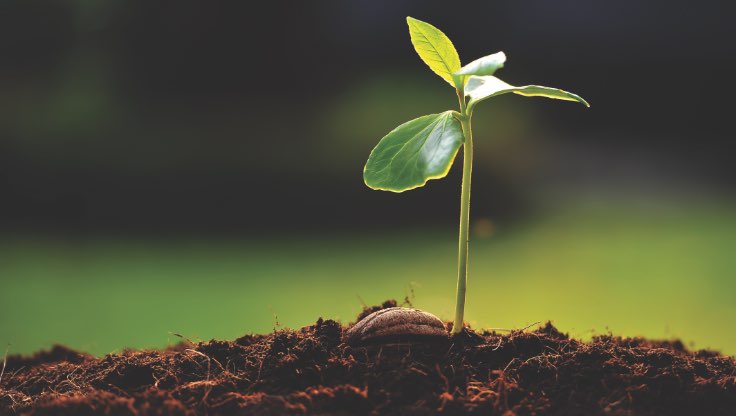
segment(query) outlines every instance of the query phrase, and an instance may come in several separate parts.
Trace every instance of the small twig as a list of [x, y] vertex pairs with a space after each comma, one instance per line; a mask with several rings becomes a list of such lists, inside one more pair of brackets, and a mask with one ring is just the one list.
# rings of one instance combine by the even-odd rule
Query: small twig
[[0, 382], [2, 382], [3, 375], [6, 368], [8, 351], [9, 351], [10, 344], [8, 344], [5, 351], [4, 356], [2, 369], [0, 372]]
[[541, 323], [541, 321], [537, 321], [537, 322], [531, 324], [523, 328], [519, 329], [496, 328], [488, 328], [489, 330], [494, 331], [514, 332], [520, 331], [518, 332], [520, 332], [525, 330], [533, 326]]
[[[202, 397], [201, 402], [205, 403], [212, 389], [212, 385], [209, 383], [210, 379], [211, 371], [211, 363], [213, 359], [207, 355], [199, 351], [192, 349], [186, 349], [185, 351], [193, 353], [203, 357], [207, 360], [207, 374], [204, 383], [206, 386], [205, 393]], [[222, 370], [222, 365], [216, 360], [214, 360], [220, 367]]]
[[17, 369], [10, 374], [9, 379], [11, 379], [17, 375], [18, 373], [24, 369], [25, 369], [25, 366], [22, 366]]
[[508, 368], [510, 367], [513, 362], [517, 361], [516, 357], [515, 359], [514, 357], [506, 366], [506, 367], [500, 372], [505, 373]]
[[[199, 351], [192, 349], [186, 349], [185, 351], [204, 357], [207, 361], [208, 366], [207, 367], [207, 373], [205, 381], [209, 381], [210, 377], [211, 365], [211, 358], [205, 354]], [[220, 363], [220, 367], [222, 367], [221, 365]]]
[[174, 332], [169, 332], [170, 335], [173, 335], [187, 342], [191, 345], [195, 345], [197, 344], [190, 339], [181, 334]]
[[499, 337], [499, 339], [498, 343], [495, 348], [492, 349], [492, 351], [495, 351], [499, 349], [502, 343], [503, 339], [503, 337]]
[[535, 325], [537, 325], [541, 323], [541, 321], [537, 321], [537, 322], [531, 324], [519, 330], [520, 331], [524, 331], [529, 328]]

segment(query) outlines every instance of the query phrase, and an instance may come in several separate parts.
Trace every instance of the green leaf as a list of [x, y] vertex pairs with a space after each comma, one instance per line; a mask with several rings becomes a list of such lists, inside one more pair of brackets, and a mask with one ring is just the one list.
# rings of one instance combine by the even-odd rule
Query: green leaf
[[554, 88], [532, 85], [518, 87], [510, 85], [494, 76], [471, 76], [467, 83], [465, 90], [466, 95], [470, 98], [468, 105], [470, 110], [479, 102], [486, 99], [503, 94], [510, 93], [526, 96], [538, 96], [556, 99], [579, 102], [590, 108], [590, 105], [583, 98], [575, 94], [562, 90]]
[[498, 52], [475, 60], [467, 64], [453, 74], [457, 83], [461, 82], [464, 86], [471, 75], [483, 76], [492, 75], [499, 69], [503, 67], [506, 60], [506, 55], [502, 52]]
[[457, 52], [449, 38], [442, 32], [438, 29], [430, 24], [407, 16], [407, 20], [412, 44], [422, 60], [428, 65], [430, 69], [454, 87], [458, 86], [454, 83], [453, 74], [460, 69], [460, 60]]
[[402, 124], [383, 137], [371, 153], [364, 169], [364, 182], [372, 189], [401, 192], [423, 186], [428, 180], [442, 178], [447, 174], [458, 151], [464, 141], [461, 124], [451, 110], [443, 113], [427, 115]]

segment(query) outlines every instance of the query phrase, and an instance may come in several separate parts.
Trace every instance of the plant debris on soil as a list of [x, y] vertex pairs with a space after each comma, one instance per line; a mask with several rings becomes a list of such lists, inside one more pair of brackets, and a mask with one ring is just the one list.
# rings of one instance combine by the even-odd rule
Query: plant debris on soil
[[[58, 346], [31, 356], [9, 356], [0, 380], [0, 414], [5, 415], [338, 415], [681, 415], [736, 415], [736, 360], [710, 351], [690, 352], [679, 341], [650, 341], [645, 339], [598, 336], [588, 343], [572, 339], [548, 323], [533, 330], [520, 330], [507, 333], [464, 331], [447, 343], [393, 343], [355, 347], [341, 342], [346, 328], [334, 321], [320, 319], [313, 325], [297, 330], [281, 330], [267, 335], [250, 335], [231, 341], [184, 343], [166, 350], [130, 351], [98, 358]], [[390, 300], [380, 307], [366, 308], [360, 316], [397, 304]]]

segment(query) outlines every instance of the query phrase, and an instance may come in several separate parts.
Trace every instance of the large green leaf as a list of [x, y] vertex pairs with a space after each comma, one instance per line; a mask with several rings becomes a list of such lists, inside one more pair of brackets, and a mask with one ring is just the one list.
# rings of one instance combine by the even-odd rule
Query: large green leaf
[[507, 93], [513, 93], [525, 96], [538, 96], [556, 99], [579, 102], [590, 108], [590, 105], [583, 98], [575, 94], [562, 90], [554, 88], [532, 85], [518, 87], [510, 85], [494, 76], [471, 76], [465, 88], [465, 93], [470, 99], [468, 103], [469, 108], [473, 107], [480, 101], [496, 96]]
[[457, 83], [462, 83], [464, 86], [471, 75], [483, 76], [492, 75], [499, 69], [502, 68], [506, 60], [506, 55], [502, 52], [498, 52], [475, 60], [465, 65], [453, 74]]
[[374, 189], [401, 192], [423, 186], [428, 180], [441, 178], [446, 176], [459, 149], [464, 141], [461, 125], [450, 110], [443, 113], [427, 115], [402, 124], [386, 135], [372, 151], [364, 169], [364, 180], [367, 186]]
[[407, 20], [412, 44], [422, 60], [428, 65], [430, 69], [445, 80], [454, 87], [456, 87], [452, 74], [460, 69], [460, 60], [457, 52], [449, 38], [442, 32], [438, 29], [430, 24], [407, 16]]

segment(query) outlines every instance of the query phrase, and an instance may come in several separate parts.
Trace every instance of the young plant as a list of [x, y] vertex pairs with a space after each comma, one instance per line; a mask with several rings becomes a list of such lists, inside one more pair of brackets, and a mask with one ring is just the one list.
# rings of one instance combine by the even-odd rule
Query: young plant
[[424, 186], [428, 181], [446, 176], [461, 146], [464, 150], [458, 252], [458, 273], [455, 314], [452, 334], [460, 333], [463, 326], [468, 264], [468, 235], [473, 149], [471, 119], [477, 104], [487, 99], [508, 93], [531, 97], [536, 96], [578, 102], [590, 107], [588, 103], [578, 95], [554, 88], [532, 85], [518, 87], [511, 85], [492, 75], [503, 66], [507, 56], [502, 52], [479, 58], [462, 67], [458, 54], [449, 38], [442, 32], [430, 24], [407, 16], [411, 41], [417, 53], [428, 67], [455, 89], [459, 102], [459, 112], [450, 110], [437, 114], [426, 115], [402, 124], [387, 134], [372, 151], [364, 169], [364, 181], [371, 189], [400, 192]]

